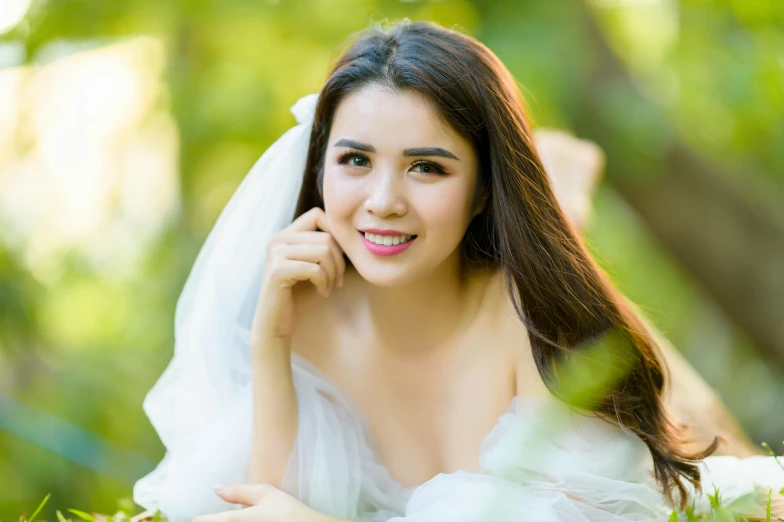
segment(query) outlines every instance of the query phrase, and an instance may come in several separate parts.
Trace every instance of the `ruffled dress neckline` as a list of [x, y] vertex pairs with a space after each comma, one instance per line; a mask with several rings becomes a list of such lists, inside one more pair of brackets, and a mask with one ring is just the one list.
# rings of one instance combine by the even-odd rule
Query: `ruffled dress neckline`
[[[477, 474], [463, 468], [451, 472], [441, 472], [428, 479], [420, 484], [408, 487], [403, 486], [401, 482], [392, 476], [387, 466], [383, 464], [377, 450], [377, 443], [365, 415], [350, 395], [313, 363], [305, 357], [295, 352], [291, 352], [293, 364], [315, 376], [342, 402], [344, 407], [361, 426], [365, 434], [367, 443], [373, 453], [374, 458], [395, 485], [409, 496], [432, 481], [442, 476], [449, 476], [461, 474]], [[509, 405], [499, 417], [488, 433], [484, 436], [479, 448], [480, 464], [481, 468], [481, 458], [486, 448], [490, 447], [502, 423], [502, 419], [512, 416], [528, 418], [543, 414], [548, 406], [562, 411], [570, 409], [555, 398], [550, 398], [518, 395], [512, 398]]]

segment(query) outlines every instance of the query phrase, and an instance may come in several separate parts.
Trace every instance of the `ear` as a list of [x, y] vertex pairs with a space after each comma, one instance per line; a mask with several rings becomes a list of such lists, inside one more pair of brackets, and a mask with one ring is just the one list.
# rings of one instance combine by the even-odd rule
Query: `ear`
[[472, 215], [472, 219], [484, 211], [487, 205], [489, 197], [489, 190], [485, 190], [481, 196]]

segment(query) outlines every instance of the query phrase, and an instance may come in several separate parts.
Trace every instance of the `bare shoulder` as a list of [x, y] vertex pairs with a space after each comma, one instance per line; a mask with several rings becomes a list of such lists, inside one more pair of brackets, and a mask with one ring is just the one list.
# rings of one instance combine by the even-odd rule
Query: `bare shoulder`
[[516, 312], [515, 307], [504, 277], [501, 271], [496, 271], [489, 279], [487, 291], [485, 299], [488, 301], [486, 306], [492, 320], [487, 324], [491, 325], [492, 331], [488, 331], [498, 345], [504, 348], [515, 370], [516, 390], [516, 395], [541, 398], [552, 398], [552, 395], [545, 385], [540, 375], [535, 363], [528, 329]]

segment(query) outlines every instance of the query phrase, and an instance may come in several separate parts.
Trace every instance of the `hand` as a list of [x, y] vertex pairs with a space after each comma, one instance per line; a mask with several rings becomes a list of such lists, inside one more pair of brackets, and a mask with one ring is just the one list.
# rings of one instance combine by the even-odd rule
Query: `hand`
[[222, 513], [194, 517], [191, 522], [289, 522], [293, 521], [306, 522], [320, 522], [332, 519], [314, 510], [294, 497], [270, 485], [262, 484], [245, 484], [240, 485], [216, 486], [216, 493], [224, 500], [230, 503], [250, 506], [243, 509], [227, 511]]
[[291, 333], [293, 318], [293, 304], [292, 287], [299, 282], [309, 281], [316, 286], [320, 294], [327, 298], [334, 285], [342, 286], [345, 269], [345, 263], [342, 250], [331, 234], [324, 210], [315, 207], [300, 216], [290, 225], [274, 236], [268, 245], [266, 266], [256, 314], [252, 328], [252, 339], [263, 339], [289, 337]]

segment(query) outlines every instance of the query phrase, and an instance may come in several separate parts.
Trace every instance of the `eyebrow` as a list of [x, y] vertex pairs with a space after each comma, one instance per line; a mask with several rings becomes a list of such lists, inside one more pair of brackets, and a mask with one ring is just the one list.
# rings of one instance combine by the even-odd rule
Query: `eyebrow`
[[[403, 149], [403, 156], [437, 156], [452, 159], [459, 161], [459, 158], [447, 150], [439, 147], [420, 147], [416, 148]], [[376, 152], [374, 146], [348, 139], [342, 139], [335, 143], [334, 147], [347, 147], [369, 152]]]

